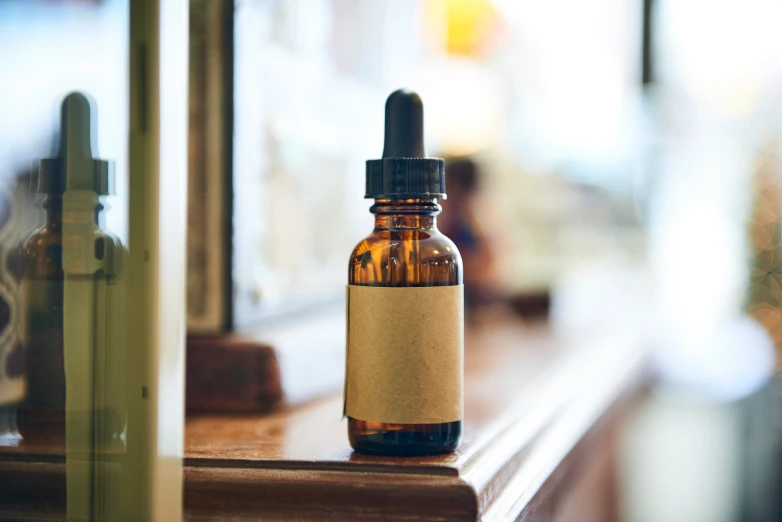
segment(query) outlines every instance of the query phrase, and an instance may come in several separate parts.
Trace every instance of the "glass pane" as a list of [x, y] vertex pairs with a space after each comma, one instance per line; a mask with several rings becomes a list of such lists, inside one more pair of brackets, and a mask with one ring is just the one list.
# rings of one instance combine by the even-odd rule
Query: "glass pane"
[[[184, 221], [177, 221], [177, 194], [185, 195], [185, 159], [186, 113], [175, 103], [160, 110], [166, 95], [186, 100], [186, 35], [179, 32], [180, 12], [160, 9], [156, 2], [120, 0], [51, 2], [18, 0], [0, 3], [0, 160], [0, 475], [5, 476], [0, 494], [0, 518], [135, 519], [181, 516], [182, 354], [183, 281], [175, 274], [183, 272], [184, 247], [177, 241], [160, 242], [159, 224], [166, 220], [167, 230], [184, 237]], [[171, 490], [162, 504], [155, 487], [164, 476]], [[168, 207], [158, 203], [163, 189], [174, 195]], [[163, 182], [160, 178], [161, 165], [167, 165], [172, 174]], [[175, 64], [160, 74], [159, 69], [172, 60]]]

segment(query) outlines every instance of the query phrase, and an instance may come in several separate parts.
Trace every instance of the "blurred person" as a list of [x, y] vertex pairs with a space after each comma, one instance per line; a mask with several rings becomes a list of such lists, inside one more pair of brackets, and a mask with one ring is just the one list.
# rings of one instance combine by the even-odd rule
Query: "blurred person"
[[465, 306], [470, 316], [470, 310], [501, 303], [505, 300], [499, 285], [499, 266], [498, 233], [502, 228], [502, 223], [495, 218], [492, 206], [481, 190], [482, 174], [478, 164], [472, 157], [457, 157], [446, 160], [446, 183], [448, 198], [442, 202], [443, 212], [439, 220], [439, 229], [455, 242], [462, 256], [464, 269], [464, 292]]

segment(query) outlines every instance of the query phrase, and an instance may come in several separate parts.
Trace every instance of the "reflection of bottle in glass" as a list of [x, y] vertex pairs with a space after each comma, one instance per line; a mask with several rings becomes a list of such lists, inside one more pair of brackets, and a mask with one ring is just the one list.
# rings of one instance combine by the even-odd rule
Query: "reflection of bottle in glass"
[[367, 161], [367, 197], [376, 199], [370, 211], [376, 216], [373, 233], [357, 245], [350, 258], [348, 296], [348, 348], [345, 405], [350, 443], [357, 452], [410, 455], [453, 451], [458, 446], [462, 435], [463, 303], [461, 258], [453, 242], [438, 231], [435, 217], [441, 210], [436, 198], [445, 198], [444, 163], [442, 159], [425, 157], [423, 142], [423, 106], [417, 94], [407, 91], [395, 91], [386, 102], [386, 123], [383, 159]]
[[123, 415], [121, 365], [124, 354], [117, 339], [120, 314], [117, 306], [119, 265], [124, 250], [118, 240], [101, 228], [101, 196], [111, 193], [113, 182], [110, 162], [92, 158], [90, 102], [82, 94], [72, 93], [63, 100], [59, 157], [41, 160], [37, 192], [44, 195], [45, 223], [26, 242], [23, 255], [24, 273], [22, 281], [21, 336], [27, 351], [28, 393], [19, 415], [19, 430], [24, 438], [43, 437], [58, 440], [66, 439], [68, 447], [107, 443], [116, 438], [124, 425]]

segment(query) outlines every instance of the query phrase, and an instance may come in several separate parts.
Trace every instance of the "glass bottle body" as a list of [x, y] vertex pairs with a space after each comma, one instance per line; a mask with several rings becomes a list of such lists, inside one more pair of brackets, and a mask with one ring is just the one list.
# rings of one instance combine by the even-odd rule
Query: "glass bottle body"
[[[362, 286], [405, 287], [451, 286], [462, 284], [462, 270], [460, 254], [452, 241], [438, 231], [435, 218], [441, 209], [435, 199], [408, 199], [404, 200], [377, 200], [371, 211], [375, 216], [375, 227], [372, 233], [357, 245], [349, 260], [349, 284]], [[452, 452], [461, 443], [462, 421], [433, 424], [397, 424], [365, 421], [348, 417], [348, 432], [351, 445], [358, 452], [391, 455], [418, 455]]]
[[27, 398], [18, 411], [18, 428], [24, 438], [64, 439], [65, 411], [65, 385], [63, 341], [63, 303], [64, 275], [62, 265], [62, 197], [49, 195], [43, 203], [46, 214], [45, 224], [28, 238], [22, 247], [21, 260], [23, 267], [22, 285], [23, 309], [21, 324], [21, 337], [26, 349]]

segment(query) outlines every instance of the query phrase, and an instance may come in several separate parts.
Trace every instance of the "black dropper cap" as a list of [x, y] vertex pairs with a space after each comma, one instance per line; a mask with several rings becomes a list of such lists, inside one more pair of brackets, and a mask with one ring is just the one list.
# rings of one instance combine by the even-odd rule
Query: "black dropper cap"
[[409, 90], [401, 89], [394, 92], [388, 97], [385, 107], [385, 132], [384, 147], [382, 159], [370, 160], [366, 161], [366, 198], [385, 199], [427, 198], [445, 198], [445, 176], [443, 159], [426, 157], [423, 140], [423, 105], [419, 95]]
[[92, 190], [101, 196], [113, 194], [114, 175], [112, 162], [95, 158], [92, 154], [93, 136], [96, 130], [91, 103], [87, 96], [77, 92], [72, 92], [66, 96], [62, 103], [61, 115], [60, 139], [57, 157], [41, 159], [38, 180], [38, 192], [42, 194], [62, 194], [67, 190]]

